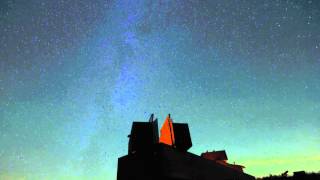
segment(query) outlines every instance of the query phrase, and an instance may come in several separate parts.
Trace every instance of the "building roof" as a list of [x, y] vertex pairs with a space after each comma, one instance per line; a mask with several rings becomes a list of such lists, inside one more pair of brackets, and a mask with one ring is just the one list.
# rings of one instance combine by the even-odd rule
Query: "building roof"
[[226, 160], [224, 161], [228, 160], [225, 150], [219, 150], [221, 151], [216, 151], [208, 152], [208, 151], [204, 153], [201, 154], [201, 157], [203, 157], [207, 159], [216, 161], [219, 160]]

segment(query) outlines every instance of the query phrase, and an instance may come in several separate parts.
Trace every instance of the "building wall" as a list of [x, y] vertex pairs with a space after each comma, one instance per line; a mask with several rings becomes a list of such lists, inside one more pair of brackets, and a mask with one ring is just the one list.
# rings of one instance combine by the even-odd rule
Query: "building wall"
[[137, 180], [135, 179], [144, 180], [159, 180], [174, 180], [208, 180], [231, 179], [248, 180], [255, 179], [254, 177], [246, 174], [224, 166], [213, 161], [205, 159], [199, 156], [195, 155], [191, 153], [178, 151], [168, 146], [163, 145], [159, 144], [159, 145], [154, 151], [147, 155], [144, 154], [136, 155], [133, 154], [119, 158], [118, 165], [118, 180]]

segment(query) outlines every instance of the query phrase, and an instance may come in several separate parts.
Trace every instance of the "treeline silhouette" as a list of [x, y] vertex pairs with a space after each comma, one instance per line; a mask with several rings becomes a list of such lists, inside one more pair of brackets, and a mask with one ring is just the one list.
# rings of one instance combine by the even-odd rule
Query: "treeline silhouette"
[[289, 180], [287, 179], [296, 180], [320, 180], [320, 171], [318, 172], [312, 172], [308, 173], [304, 171], [300, 171], [294, 172], [292, 176], [288, 176], [288, 170], [280, 175], [271, 175], [266, 177], [258, 178], [256, 179], [261, 180]]

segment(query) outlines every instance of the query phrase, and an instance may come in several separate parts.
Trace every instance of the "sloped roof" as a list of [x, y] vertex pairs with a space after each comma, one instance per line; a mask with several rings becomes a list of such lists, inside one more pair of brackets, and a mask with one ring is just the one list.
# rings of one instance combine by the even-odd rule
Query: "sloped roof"
[[201, 157], [203, 157], [207, 159], [216, 161], [217, 160], [228, 160], [225, 150], [220, 150], [222, 151], [216, 151], [208, 152], [208, 151], [204, 153], [201, 154]]

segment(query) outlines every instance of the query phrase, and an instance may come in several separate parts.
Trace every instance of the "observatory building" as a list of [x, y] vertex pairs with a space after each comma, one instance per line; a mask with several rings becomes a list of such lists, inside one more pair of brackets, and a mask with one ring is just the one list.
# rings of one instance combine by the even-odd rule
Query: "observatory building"
[[184, 123], [173, 123], [169, 113], [160, 131], [160, 138], [159, 136], [157, 118], [156, 120], [152, 114], [148, 122], [133, 122], [131, 132], [129, 136], [128, 155], [118, 158], [118, 163], [117, 180], [235, 180], [252, 180], [256, 178], [243, 172], [244, 166], [233, 164], [229, 164], [227, 161], [227, 156], [225, 151], [215, 151], [202, 153], [200, 157], [187, 151], [192, 145], [188, 124]]

